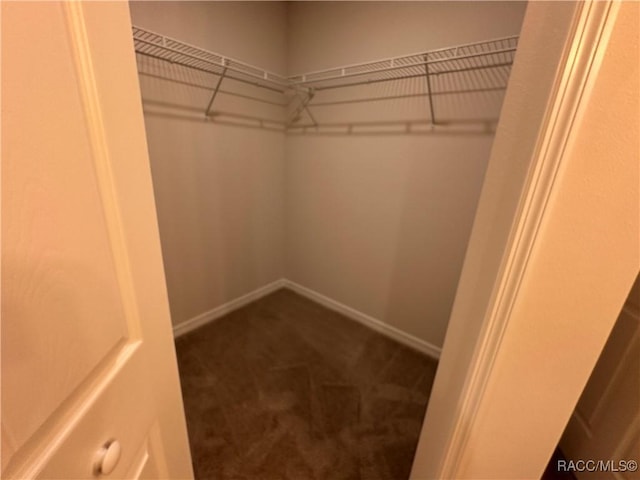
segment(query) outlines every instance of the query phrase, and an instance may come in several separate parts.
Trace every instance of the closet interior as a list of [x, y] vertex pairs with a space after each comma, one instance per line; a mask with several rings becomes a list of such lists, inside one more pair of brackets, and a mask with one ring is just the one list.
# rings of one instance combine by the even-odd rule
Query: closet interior
[[518, 35], [526, 4], [501, 2], [132, 2], [130, 7], [164, 261], [193, 460], [197, 478], [395, 478], [408, 478], [445, 334], [502, 103], [517, 50]]

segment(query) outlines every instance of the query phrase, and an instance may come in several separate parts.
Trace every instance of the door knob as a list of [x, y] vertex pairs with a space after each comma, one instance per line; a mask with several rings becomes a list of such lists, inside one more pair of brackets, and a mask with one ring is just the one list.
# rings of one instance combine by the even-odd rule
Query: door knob
[[108, 475], [114, 470], [119, 460], [121, 453], [121, 444], [116, 440], [110, 440], [104, 444], [96, 454], [96, 460], [94, 464], [94, 473], [96, 476], [101, 475]]

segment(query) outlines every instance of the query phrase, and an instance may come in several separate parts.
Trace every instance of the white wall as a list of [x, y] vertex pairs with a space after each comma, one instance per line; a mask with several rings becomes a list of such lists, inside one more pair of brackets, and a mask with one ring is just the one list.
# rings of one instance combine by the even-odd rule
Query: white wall
[[[442, 345], [493, 138], [491, 134], [361, 135], [289, 136], [286, 145], [286, 275], [289, 279], [387, 323], [438, 347]], [[288, 20], [288, 73], [293, 74], [471, 42], [518, 34], [526, 3], [460, 2], [297, 2], [290, 4]], [[386, 109], [394, 120], [428, 118], [425, 99], [412, 99], [400, 106], [397, 100]], [[347, 116], [358, 113], [365, 119], [374, 113], [366, 107], [357, 106], [340, 109], [333, 117], [317, 106], [313, 111], [327, 121], [341, 121]], [[406, 88], [392, 83], [380, 88], [395, 89]], [[320, 91], [313, 101], [322, 100]]]
[[[252, 128], [222, 125], [204, 122], [202, 116], [189, 119], [154, 113], [145, 105], [145, 118], [167, 282], [174, 325], [183, 322], [273, 281], [283, 277], [284, 215], [284, 137], [282, 133]], [[284, 4], [269, 2], [131, 2], [132, 24], [278, 72], [283, 72], [286, 64], [286, 18]], [[143, 98], [189, 100], [204, 110], [210, 92], [193, 90], [181, 96], [185, 89], [142, 76]], [[226, 108], [233, 99], [223, 94], [216, 98], [215, 108]], [[245, 110], [264, 108], [258, 103], [245, 101]], [[222, 87], [229, 88], [230, 82], [225, 82]]]

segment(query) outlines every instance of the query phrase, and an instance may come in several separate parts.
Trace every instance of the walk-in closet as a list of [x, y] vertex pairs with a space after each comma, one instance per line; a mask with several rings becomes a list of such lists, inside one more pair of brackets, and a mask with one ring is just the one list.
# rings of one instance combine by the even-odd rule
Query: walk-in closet
[[417, 480], [455, 478], [636, 479], [640, 450], [640, 222], [640, 68], [640, 3], [611, 1], [517, 2], [362, 2], [76, 1], [52, 0], [45, 2], [0, 1], [1, 181], [0, 476], [7, 479]]
[[526, 3], [474, 2], [254, 2], [132, 2], [130, 11], [167, 283], [193, 462], [197, 478], [236, 479], [408, 479], [436, 370], [503, 99], [515, 57]]

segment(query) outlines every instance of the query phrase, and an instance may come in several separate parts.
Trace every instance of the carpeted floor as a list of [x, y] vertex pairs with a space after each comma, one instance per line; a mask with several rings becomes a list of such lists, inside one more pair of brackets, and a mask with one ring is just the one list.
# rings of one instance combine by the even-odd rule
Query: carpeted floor
[[435, 361], [294, 293], [283, 289], [177, 339], [176, 344], [189, 434], [196, 478], [234, 480], [356, 480], [403, 480], [408, 478], [436, 367]]

